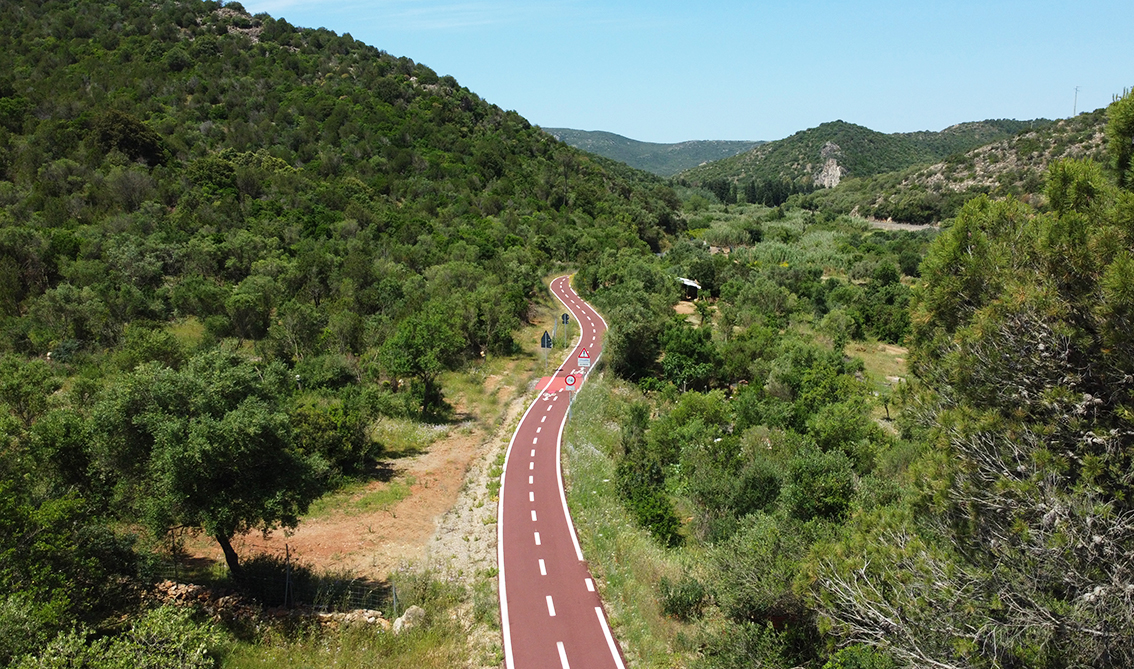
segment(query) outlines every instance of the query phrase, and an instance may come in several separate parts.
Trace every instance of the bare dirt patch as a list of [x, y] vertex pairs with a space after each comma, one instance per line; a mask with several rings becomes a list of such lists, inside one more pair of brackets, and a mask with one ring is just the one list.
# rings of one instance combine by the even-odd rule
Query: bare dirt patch
[[[265, 552], [283, 555], [286, 544], [292, 556], [301, 562], [321, 570], [350, 571], [356, 576], [380, 580], [401, 563], [419, 559], [437, 526], [436, 520], [456, 503], [470, 465], [480, 455], [487, 435], [484, 428], [469, 422], [454, 427], [420, 454], [384, 463], [392, 469], [393, 477], [388, 481], [371, 481], [341, 500], [340, 508], [321, 517], [305, 518], [293, 533], [277, 531], [266, 537], [256, 531], [233, 538], [233, 546], [243, 557]], [[220, 548], [203, 536], [186, 547], [194, 556], [224, 561]], [[374, 499], [390, 501], [367, 504]]]

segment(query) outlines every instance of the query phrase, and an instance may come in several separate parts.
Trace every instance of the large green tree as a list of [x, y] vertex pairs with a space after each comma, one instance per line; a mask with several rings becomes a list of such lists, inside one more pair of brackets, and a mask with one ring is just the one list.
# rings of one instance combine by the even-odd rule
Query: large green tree
[[441, 373], [454, 365], [467, 342], [461, 335], [456, 316], [443, 302], [433, 302], [400, 323], [395, 333], [384, 345], [381, 352], [381, 359], [388, 372], [396, 376], [411, 376], [422, 384], [422, 412], [427, 413], [442, 407], [443, 398], [438, 380]]
[[239, 579], [242, 573], [238, 556], [230, 541], [235, 534], [252, 529], [267, 531], [278, 526], [293, 527], [319, 491], [319, 472], [327, 464], [300, 453], [293, 443], [291, 427], [285, 407], [286, 371], [281, 365], [257, 366], [238, 354], [214, 349], [193, 357], [183, 369], [175, 370], [156, 364], [142, 365], [110, 391], [94, 412], [105, 465], [120, 475], [119, 502], [138, 513], [158, 535], [178, 525], [203, 529], [221, 545], [232, 574]]

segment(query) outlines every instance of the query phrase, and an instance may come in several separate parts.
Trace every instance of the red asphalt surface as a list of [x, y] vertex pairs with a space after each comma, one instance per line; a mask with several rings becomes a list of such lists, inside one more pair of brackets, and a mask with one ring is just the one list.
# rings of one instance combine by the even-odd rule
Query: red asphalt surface
[[552, 377], [544, 377], [539, 386], [540, 394], [525, 413], [508, 448], [499, 496], [498, 521], [498, 559], [503, 643], [506, 669], [625, 669], [621, 651], [610, 632], [605, 612], [581, 552], [566, 504], [560, 462], [562, 432], [567, 416], [569, 398], [564, 386], [567, 375], [574, 374], [576, 391], [582, 384], [588, 370], [577, 365], [579, 354], [585, 347], [593, 364], [599, 357], [606, 324], [596, 311], [578, 297], [566, 276], [551, 281], [551, 292], [567, 307], [573, 331], [582, 333], [570, 355]]

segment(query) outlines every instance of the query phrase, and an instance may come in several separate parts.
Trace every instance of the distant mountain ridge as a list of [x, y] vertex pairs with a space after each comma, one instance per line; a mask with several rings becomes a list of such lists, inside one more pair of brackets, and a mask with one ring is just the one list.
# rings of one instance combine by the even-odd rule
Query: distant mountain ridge
[[1049, 120], [1022, 121], [1000, 119], [958, 124], [937, 132], [932, 131], [886, 134], [858, 125], [839, 120], [798, 132], [784, 139], [764, 143], [743, 153], [682, 171], [677, 177], [696, 184], [724, 180], [739, 184], [755, 180], [786, 181], [803, 188], [836, 186], [845, 177], [867, 177], [940, 161], [948, 156], [1011, 137], [1024, 130], [1051, 124]]
[[706, 140], [696, 140], [677, 143], [659, 143], [643, 142], [605, 131], [588, 131], [565, 128], [543, 128], [550, 134], [568, 145], [608, 158], [625, 163], [631, 166], [660, 176], [667, 177], [708, 162], [724, 159], [749, 150], [762, 143], [758, 141]]

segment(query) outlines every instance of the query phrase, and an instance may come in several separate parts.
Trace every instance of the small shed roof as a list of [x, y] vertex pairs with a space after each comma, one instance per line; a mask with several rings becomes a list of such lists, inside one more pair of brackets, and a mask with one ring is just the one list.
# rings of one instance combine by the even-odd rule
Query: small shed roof
[[699, 290], [701, 289], [701, 285], [694, 281], [686, 278], [681, 277], [677, 277], [678, 281], [682, 283], [683, 285], [693, 287]]

